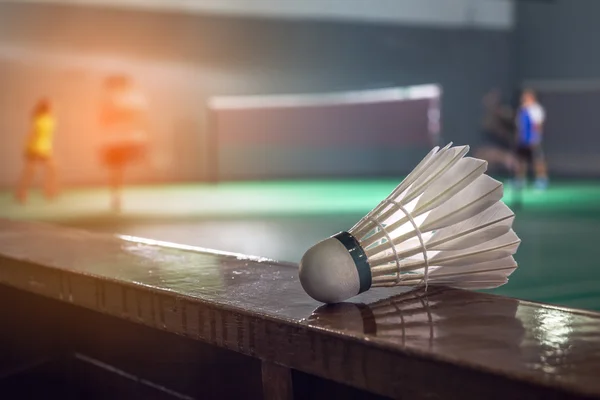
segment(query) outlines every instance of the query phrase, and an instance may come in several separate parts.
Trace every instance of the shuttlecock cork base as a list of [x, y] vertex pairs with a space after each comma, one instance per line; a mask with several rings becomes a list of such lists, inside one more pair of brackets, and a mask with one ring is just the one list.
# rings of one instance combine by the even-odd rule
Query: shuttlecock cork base
[[501, 183], [484, 174], [487, 168], [486, 161], [463, 156], [469, 151], [468, 146], [448, 147], [434, 148], [400, 184], [391, 194], [348, 231], [339, 233], [316, 244], [305, 253], [300, 263], [299, 278], [304, 289], [312, 298], [325, 303], [341, 302], [374, 287], [397, 286], [425, 286], [435, 284], [472, 289], [493, 288], [506, 283], [510, 274], [518, 267], [513, 256], [521, 242], [512, 229], [514, 214], [502, 201], [503, 191]]
[[360, 245], [357, 239], [348, 232], [341, 232], [331, 237], [318, 243], [307, 251], [301, 260], [299, 274], [302, 285], [305, 291], [316, 300], [326, 303], [334, 303], [342, 301], [368, 290], [372, 284], [372, 275], [365, 251]]

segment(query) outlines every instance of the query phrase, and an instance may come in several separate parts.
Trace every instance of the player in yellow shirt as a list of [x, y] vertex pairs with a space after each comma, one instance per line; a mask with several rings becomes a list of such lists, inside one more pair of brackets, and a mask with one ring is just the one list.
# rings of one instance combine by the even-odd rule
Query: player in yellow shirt
[[56, 169], [53, 157], [53, 143], [56, 121], [50, 101], [46, 99], [42, 99], [36, 105], [33, 111], [31, 127], [25, 147], [25, 163], [17, 188], [16, 196], [21, 203], [25, 203], [27, 199], [28, 190], [34, 177], [37, 166], [43, 166], [45, 170], [44, 183], [44, 191], [47, 198], [53, 198], [56, 194]]

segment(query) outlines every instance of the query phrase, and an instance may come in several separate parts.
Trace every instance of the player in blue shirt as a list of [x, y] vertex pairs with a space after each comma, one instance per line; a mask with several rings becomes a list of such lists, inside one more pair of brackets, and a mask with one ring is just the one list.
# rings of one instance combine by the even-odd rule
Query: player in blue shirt
[[535, 93], [531, 90], [525, 90], [522, 95], [521, 102], [521, 106], [517, 114], [517, 156], [519, 160], [517, 171], [517, 185], [524, 185], [527, 175], [529, 165], [533, 164], [536, 179], [535, 183], [535, 187], [539, 189], [546, 189], [548, 182], [547, 169], [541, 145], [543, 134], [543, 128], [545, 120], [545, 112], [543, 108], [537, 101]]

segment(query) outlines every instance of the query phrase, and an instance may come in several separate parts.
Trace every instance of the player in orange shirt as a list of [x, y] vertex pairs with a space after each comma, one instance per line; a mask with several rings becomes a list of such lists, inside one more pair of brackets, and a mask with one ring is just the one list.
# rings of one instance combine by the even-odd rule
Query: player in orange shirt
[[25, 163], [17, 187], [16, 196], [20, 203], [26, 203], [28, 195], [28, 190], [34, 177], [37, 166], [43, 166], [45, 170], [44, 183], [44, 191], [47, 198], [53, 198], [56, 194], [57, 190], [56, 181], [56, 168], [53, 156], [53, 142], [56, 123], [56, 119], [53, 113], [52, 106], [48, 99], [41, 99], [36, 105], [33, 111], [31, 129], [28, 136], [24, 153]]
[[146, 155], [148, 142], [147, 129], [147, 107], [146, 98], [133, 82], [131, 78], [125, 75], [116, 75], [108, 78], [105, 82], [105, 95], [101, 109], [101, 122], [104, 132], [103, 145], [101, 151], [102, 158], [109, 171], [110, 186], [112, 194], [112, 209], [118, 212], [121, 208], [122, 189], [124, 184], [124, 175], [126, 167], [143, 159]]

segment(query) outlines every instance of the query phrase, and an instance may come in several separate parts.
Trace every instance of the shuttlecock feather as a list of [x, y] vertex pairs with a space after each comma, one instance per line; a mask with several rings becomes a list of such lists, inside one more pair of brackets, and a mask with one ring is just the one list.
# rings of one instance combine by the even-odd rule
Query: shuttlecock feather
[[310, 296], [325, 303], [333, 303], [345, 300], [373, 287], [392, 286], [424, 286], [435, 284], [471, 289], [492, 288], [504, 284], [517, 266], [513, 256], [521, 242], [512, 229], [514, 214], [502, 201], [503, 188], [501, 183], [484, 174], [487, 168], [485, 161], [466, 156], [469, 146], [450, 146], [434, 148], [399, 185], [389, 196], [351, 228], [317, 244], [307, 251], [301, 260], [299, 275], [303, 287]]

